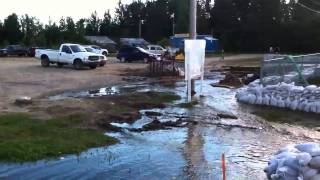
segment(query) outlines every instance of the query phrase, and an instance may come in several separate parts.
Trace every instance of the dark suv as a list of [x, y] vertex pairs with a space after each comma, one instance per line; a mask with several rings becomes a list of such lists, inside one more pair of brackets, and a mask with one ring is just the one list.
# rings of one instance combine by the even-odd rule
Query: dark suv
[[5, 48], [6, 49], [1, 49], [0, 52], [1, 50], [0, 54], [2, 54], [4, 56], [11, 55], [22, 56], [26, 56], [28, 53], [27, 49], [26, 49], [19, 45], [10, 45]]
[[122, 62], [129, 62], [142, 60], [146, 63], [150, 61], [151, 60], [156, 60], [160, 58], [155, 54], [149, 52], [142, 48], [138, 47], [124, 47], [120, 49], [117, 55], [117, 59], [118, 59]]

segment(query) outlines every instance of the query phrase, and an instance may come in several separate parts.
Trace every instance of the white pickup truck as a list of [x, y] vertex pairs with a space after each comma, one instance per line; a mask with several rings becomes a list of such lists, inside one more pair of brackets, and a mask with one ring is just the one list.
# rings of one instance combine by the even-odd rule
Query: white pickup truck
[[94, 69], [100, 64], [101, 60], [105, 59], [105, 56], [85, 51], [81, 45], [75, 44], [62, 44], [59, 50], [45, 49], [37, 49], [36, 52], [35, 57], [40, 59], [41, 61], [41, 65], [44, 67], [49, 67], [51, 63], [52, 64], [57, 64], [58, 67], [63, 67], [63, 65], [65, 65], [69, 64], [74, 66], [74, 68], [78, 70], [83, 68], [83, 66], [87, 66], [91, 68], [92, 69]]

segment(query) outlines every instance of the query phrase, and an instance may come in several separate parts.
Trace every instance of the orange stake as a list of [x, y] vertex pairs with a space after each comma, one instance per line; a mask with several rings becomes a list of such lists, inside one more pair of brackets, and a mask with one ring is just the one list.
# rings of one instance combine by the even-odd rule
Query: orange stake
[[222, 157], [222, 170], [223, 180], [226, 180], [226, 169], [225, 156], [223, 152]]

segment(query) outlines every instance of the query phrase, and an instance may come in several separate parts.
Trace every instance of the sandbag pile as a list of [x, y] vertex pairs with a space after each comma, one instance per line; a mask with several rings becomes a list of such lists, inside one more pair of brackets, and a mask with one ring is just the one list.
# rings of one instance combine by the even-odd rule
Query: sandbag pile
[[268, 166], [264, 170], [269, 180], [320, 180], [320, 148], [319, 144], [313, 143], [306, 143], [304, 144], [294, 145], [290, 145], [278, 151], [272, 159], [268, 162]]
[[285, 83], [280, 83], [276, 85], [269, 85], [264, 87], [260, 84], [258, 80], [251, 83], [246, 88], [240, 89], [236, 95], [237, 100], [244, 103], [271, 106], [283, 108], [288, 108], [292, 110], [298, 110], [307, 112], [320, 113], [320, 87], [314, 86], [316, 85], [311, 85], [306, 87], [300, 86], [295, 86], [294, 83], [289, 84]]
[[[282, 76], [283, 75], [274, 75], [264, 76], [263, 79], [264, 83], [267, 84], [276, 84], [280, 82], [290, 83], [295, 82], [299, 82], [300, 80], [299, 73], [296, 71], [291, 71]], [[307, 79], [314, 76], [317, 77], [318, 75], [318, 68], [312, 67], [310, 68], [304, 68], [301, 73], [304, 78]], [[268, 67], [272, 69], [276, 68], [277, 67], [270, 66], [272, 67]], [[267, 71], [269, 70], [265, 70], [263, 71]], [[273, 71], [271, 70], [270, 70], [271, 72]]]

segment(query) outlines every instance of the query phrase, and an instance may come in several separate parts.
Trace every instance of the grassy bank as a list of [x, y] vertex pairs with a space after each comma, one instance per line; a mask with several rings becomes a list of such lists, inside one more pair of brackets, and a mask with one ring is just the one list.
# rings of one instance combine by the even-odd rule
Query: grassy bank
[[[168, 103], [181, 98], [173, 93], [159, 92], [135, 92], [122, 95], [100, 97], [84, 99], [73, 101], [63, 101], [58, 105], [53, 102], [52, 106], [44, 107], [39, 104], [37, 110], [41, 112], [45, 112], [51, 117], [58, 117], [47, 120], [42, 120], [34, 119], [30, 114], [17, 114], [13, 113], [0, 116], [0, 161], [7, 162], [21, 162], [32, 161], [51, 158], [56, 158], [66, 154], [78, 154], [90, 148], [99, 147], [116, 143], [116, 139], [106, 136], [103, 132], [115, 129], [109, 125], [112, 122], [125, 122], [132, 123], [140, 117], [139, 109], [165, 108], [167, 102]], [[34, 110], [33, 114], [38, 114]]]
[[0, 160], [7, 162], [18, 162], [33, 161], [48, 158], [53, 158], [61, 156], [65, 154], [77, 154], [89, 148], [107, 145], [116, 143], [116, 139], [106, 136], [101, 132], [94, 130], [80, 128], [78, 127], [85, 119], [79, 115], [75, 115], [62, 118], [52, 119], [45, 121], [36, 120], [26, 114], [9, 114], [0, 116]]
[[270, 107], [265, 107], [260, 109], [258, 109], [254, 112], [252, 113], [254, 114], [261, 117], [266, 120], [272, 122], [280, 123], [284, 123], [312, 128], [319, 127], [319, 121], [320, 115], [312, 113], [308, 113], [299, 111], [294, 111], [286, 109], [281, 109]]

